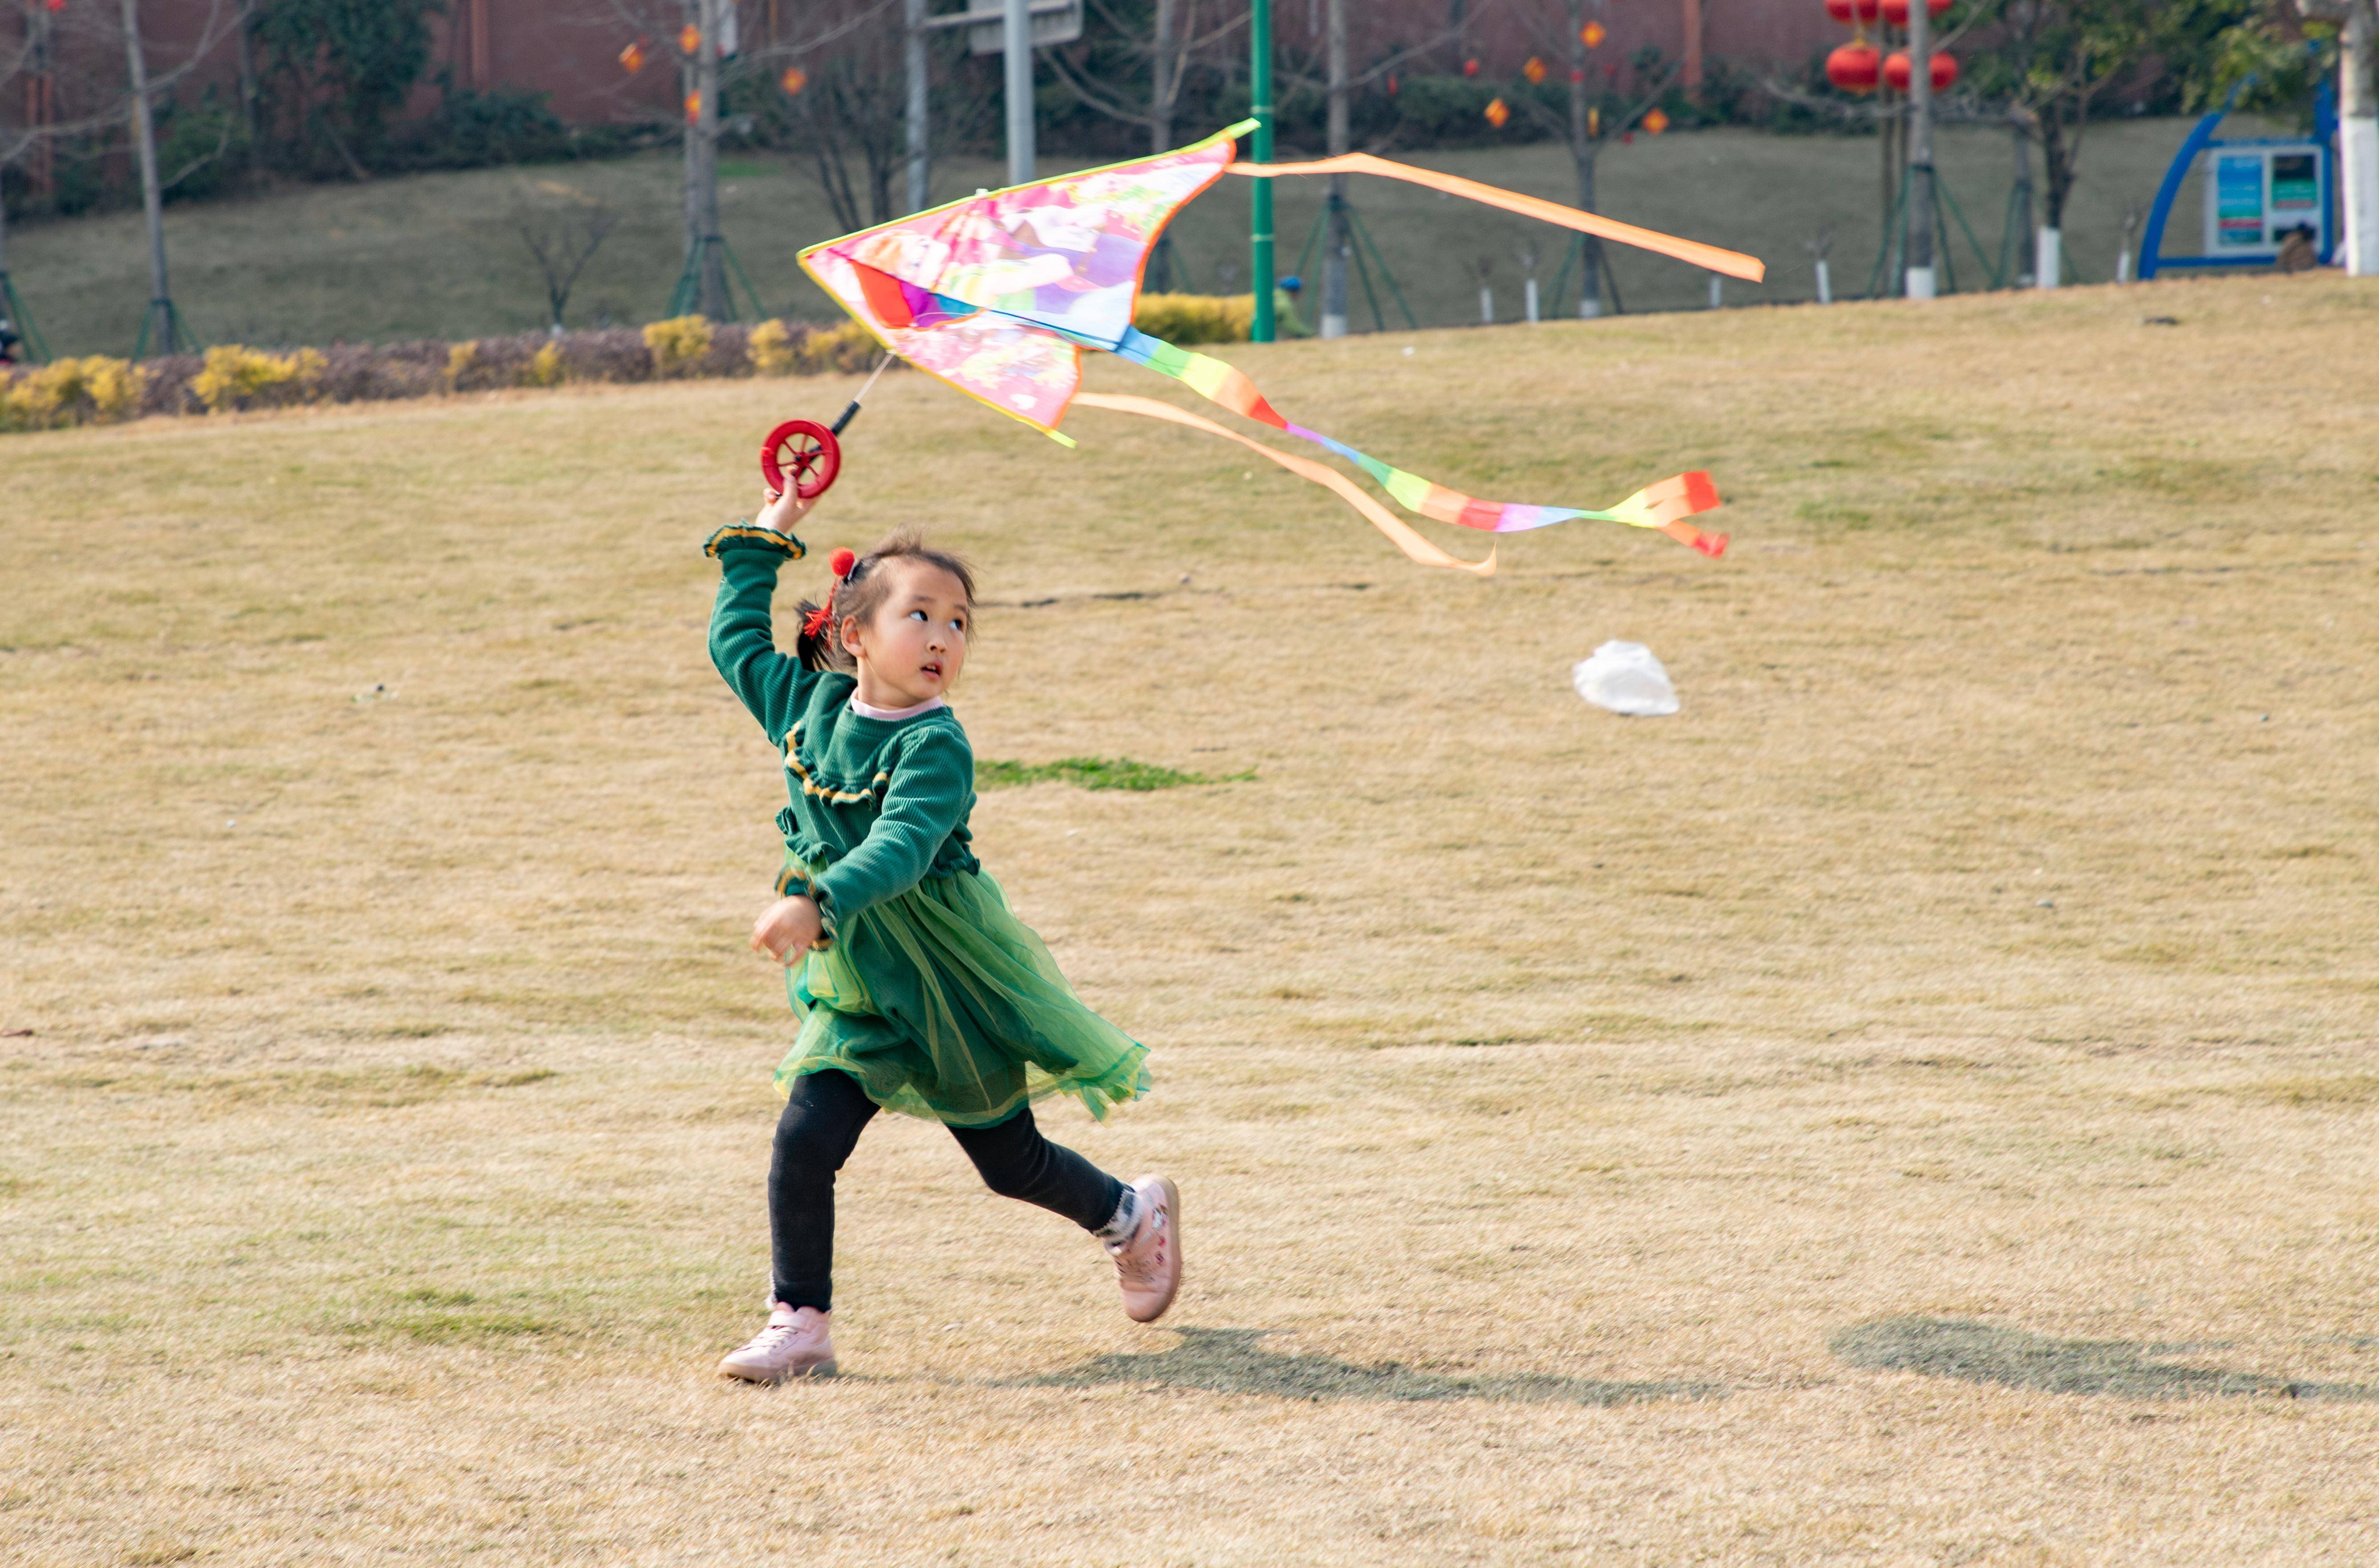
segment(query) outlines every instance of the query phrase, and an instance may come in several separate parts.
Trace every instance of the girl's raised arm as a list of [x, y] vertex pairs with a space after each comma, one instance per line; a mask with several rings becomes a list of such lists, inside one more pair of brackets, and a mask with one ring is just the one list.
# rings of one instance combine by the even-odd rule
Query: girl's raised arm
[[705, 553], [721, 563], [721, 579], [710, 623], [708, 645], [714, 666], [761, 726], [772, 744], [780, 744], [817, 674], [778, 650], [772, 633], [772, 599], [779, 569], [785, 561], [803, 558], [806, 548], [791, 533], [740, 522], [719, 529], [705, 545]]

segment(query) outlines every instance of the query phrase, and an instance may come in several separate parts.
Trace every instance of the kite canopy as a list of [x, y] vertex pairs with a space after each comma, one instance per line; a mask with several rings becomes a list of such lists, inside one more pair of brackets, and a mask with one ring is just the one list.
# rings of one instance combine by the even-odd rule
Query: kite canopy
[[[1057, 428], [1080, 392], [1081, 348], [1111, 352], [1179, 381], [1220, 406], [1314, 443], [1358, 464], [1410, 512], [1457, 525], [1502, 534], [1583, 517], [1658, 529], [1715, 558], [1727, 543], [1684, 520], [1721, 503], [1708, 475], [1697, 472], [1664, 480], [1601, 511], [1478, 501], [1283, 418], [1236, 368], [1141, 333], [1131, 325], [1146, 260], [1173, 213], [1227, 172], [1262, 176], [1345, 170], [1397, 177], [1748, 278], [1761, 275], [1757, 259], [1482, 185], [1363, 155], [1300, 165], [1234, 164], [1234, 139], [1254, 123], [1245, 122], [1177, 151], [974, 196], [803, 250], [803, 268], [894, 353], [969, 395], [1073, 446]], [[1274, 452], [1209, 422], [1144, 399], [1078, 397], [1088, 405], [1165, 419], [1250, 444], [1293, 472], [1338, 491], [1416, 561], [1486, 573], [1493, 563], [1462, 563], [1434, 549], [1334, 469]]]
[[805, 249], [798, 259], [814, 278], [900, 356], [971, 395], [1053, 435], [1080, 384], [1079, 344], [1114, 351], [1129, 331], [1147, 257], [1176, 210], [1213, 184], [1232, 162], [1236, 127], [1169, 154], [979, 195]]

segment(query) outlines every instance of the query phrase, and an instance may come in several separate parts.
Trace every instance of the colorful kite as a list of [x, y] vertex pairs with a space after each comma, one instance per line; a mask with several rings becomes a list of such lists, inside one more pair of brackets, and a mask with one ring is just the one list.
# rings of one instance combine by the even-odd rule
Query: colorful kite
[[1715, 558], [1727, 543], [1685, 521], [1721, 503], [1707, 473], [1689, 473], [1656, 484], [1603, 511], [1482, 501], [1395, 467], [1278, 415], [1243, 374], [1226, 363], [1143, 334], [1131, 325], [1146, 257], [1176, 211], [1227, 171], [1256, 177], [1347, 171], [1396, 177], [1757, 282], [1764, 272], [1757, 259], [1463, 179], [1360, 154], [1299, 164], [1233, 163], [1235, 138], [1252, 121], [1167, 154], [985, 193], [803, 249], [802, 266], [894, 353], [940, 380], [1071, 446], [1057, 428], [1071, 403], [1165, 419], [1236, 440], [1348, 500], [1415, 561], [1488, 574], [1494, 562], [1465, 563], [1438, 550], [1333, 468], [1283, 453], [1155, 400], [1079, 394], [1081, 348], [1111, 352], [1172, 378], [1224, 408], [1314, 443], [1357, 464], [1410, 513], [1492, 534], [1520, 531], [1582, 517], [1658, 529]]

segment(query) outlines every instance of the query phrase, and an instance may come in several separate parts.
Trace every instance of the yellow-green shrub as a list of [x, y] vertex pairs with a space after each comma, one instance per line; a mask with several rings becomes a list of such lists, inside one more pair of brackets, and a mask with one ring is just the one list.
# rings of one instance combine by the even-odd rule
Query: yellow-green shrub
[[859, 321], [851, 319], [833, 329], [810, 331], [799, 347], [799, 368], [807, 373], [854, 372], [870, 368], [881, 347], [874, 334]]
[[1212, 296], [1183, 294], [1142, 294], [1136, 304], [1133, 323], [1141, 332], [1176, 344], [1248, 341], [1252, 331], [1253, 296]]
[[560, 385], [565, 378], [561, 345], [549, 341], [532, 356], [523, 377], [526, 384], [543, 388], [552, 388]]
[[763, 374], [776, 376], [790, 374], [796, 369], [800, 356], [791, 330], [783, 320], [772, 319], [762, 322], [753, 330], [748, 341], [747, 354], [755, 370]]
[[477, 341], [474, 338], [451, 344], [445, 377], [448, 391], [455, 390], [464, 377], [468, 374], [478, 356]]
[[144, 373], [127, 360], [92, 356], [62, 359], [0, 383], [0, 428], [43, 428], [91, 422], [107, 422], [127, 417], [138, 411]]
[[326, 362], [322, 354], [308, 347], [285, 356], [272, 355], [234, 344], [209, 348], [202, 369], [189, 383], [190, 389], [211, 413], [245, 407], [260, 401], [277, 404], [306, 401], [314, 394]]
[[701, 315], [688, 315], [647, 324], [643, 330], [643, 338], [651, 356], [655, 376], [665, 378], [682, 375], [706, 358], [712, 344], [712, 324]]

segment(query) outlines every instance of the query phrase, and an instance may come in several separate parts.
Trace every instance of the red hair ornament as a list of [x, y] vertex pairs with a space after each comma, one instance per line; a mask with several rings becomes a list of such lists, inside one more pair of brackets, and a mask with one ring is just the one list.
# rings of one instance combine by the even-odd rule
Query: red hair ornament
[[854, 553], [847, 549], [837, 549], [829, 558], [829, 569], [836, 582], [824, 604], [811, 613], [804, 621], [803, 631], [804, 636], [815, 638], [821, 634], [831, 623], [836, 595], [843, 582], [847, 580], [856, 562]]

